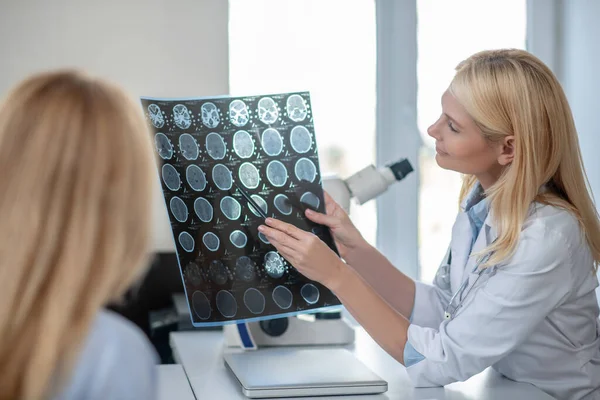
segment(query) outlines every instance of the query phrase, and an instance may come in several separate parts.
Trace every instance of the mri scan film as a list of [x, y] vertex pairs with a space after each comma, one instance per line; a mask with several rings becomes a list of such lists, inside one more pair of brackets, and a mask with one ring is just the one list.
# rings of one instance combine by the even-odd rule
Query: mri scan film
[[152, 135], [160, 180], [191, 316], [194, 326], [206, 326], [265, 319], [331, 309], [340, 305], [339, 300], [326, 287], [303, 276], [285, 259], [258, 230], [266, 215], [292, 224], [321, 238], [333, 251], [337, 252], [329, 230], [308, 220], [303, 212], [308, 208], [325, 213], [320, 169], [310, 97], [306, 92], [254, 96], [183, 99], [142, 98], [141, 102]]

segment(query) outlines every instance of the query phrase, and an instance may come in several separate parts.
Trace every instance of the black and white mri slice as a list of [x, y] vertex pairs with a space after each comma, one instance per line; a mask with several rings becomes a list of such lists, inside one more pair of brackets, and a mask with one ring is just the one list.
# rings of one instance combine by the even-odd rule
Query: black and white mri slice
[[270, 162], [267, 166], [266, 171], [267, 178], [272, 185], [276, 187], [281, 187], [285, 185], [287, 181], [288, 177], [287, 170], [284, 164], [277, 160], [275, 160]]
[[179, 147], [180, 151], [184, 158], [188, 160], [192, 161], [197, 159], [199, 155], [199, 146], [195, 138], [191, 134], [183, 133], [179, 138]]
[[206, 295], [199, 291], [195, 291], [192, 296], [192, 307], [197, 317], [201, 320], [208, 320], [211, 315], [211, 308], [210, 303]]
[[232, 124], [238, 127], [241, 127], [247, 124], [250, 118], [248, 109], [246, 103], [240, 100], [235, 100], [230, 103], [229, 108], [229, 118]]
[[213, 260], [210, 264], [209, 269], [209, 273], [210, 279], [214, 282], [219, 285], [224, 285], [229, 279], [227, 267], [219, 260]]
[[206, 248], [210, 251], [215, 252], [219, 249], [220, 245], [220, 240], [218, 236], [211, 232], [208, 232], [203, 235], [202, 241]]
[[291, 307], [293, 299], [293, 295], [291, 291], [284, 286], [280, 285], [273, 290], [272, 295], [273, 301], [282, 309], [288, 309]]
[[175, 219], [180, 222], [186, 222], [188, 218], [188, 209], [185, 203], [180, 197], [174, 196], [169, 203], [171, 212]]
[[225, 157], [226, 153], [226, 145], [224, 140], [222, 136], [217, 133], [209, 133], [206, 137], [205, 142], [206, 150], [210, 157], [216, 160], [221, 160]]
[[195, 246], [195, 242], [193, 238], [190, 234], [186, 232], [182, 232], [179, 236], [179, 242], [183, 249], [187, 252], [193, 252]]
[[240, 230], [234, 230], [230, 235], [230, 241], [235, 247], [239, 248], [243, 248], [246, 246], [247, 242], [247, 237], [245, 233]]
[[164, 164], [162, 168], [162, 175], [163, 181], [169, 190], [174, 191], [178, 191], [181, 186], [181, 180], [179, 174], [174, 166], [169, 164]]
[[242, 208], [240, 204], [237, 200], [230, 196], [226, 196], [221, 199], [220, 203], [220, 207], [223, 214], [230, 220], [236, 220], [240, 218], [241, 214], [241, 210]]
[[192, 120], [191, 115], [188, 109], [184, 104], [178, 104], [173, 107], [173, 116], [175, 125], [181, 129], [187, 129], [191, 126]]
[[294, 169], [295, 174], [297, 179], [300, 181], [304, 180], [310, 182], [314, 182], [317, 173], [317, 169], [314, 163], [310, 159], [306, 158], [302, 158], [296, 162]]
[[216, 304], [217, 308], [222, 315], [227, 318], [232, 318], [236, 315], [237, 311], [237, 303], [234, 296], [230, 292], [222, 290], [217, 293], [216, 300]]
[[278, 156], [282, 152], [283, 148], [283, 140], [280, 134], [276, 129], [272, 128], [268, 128], [262, 133], [261, 144], [263, 149], [267, 155], [272, 156]]
[[284, 262], [282, 258], [276, 251], [271, 251], [265, 254], [264, 261], [264, 266], [265, 270], [270, 277], [274, 278], [278, 278], [282, 277], [285, 271], [285, 266]]
[[290, 143], [294, 151], [298, 153], [303, 154], [307, 152], [311, 149], [313, 143], [312, 136], [308, 129], [301, 125], [293, 127], [290, 134]]
[[252, 137], [248, 132], [244, 130], [240, 130], [235, 133], [233, 139], [233, 148], [235, 152], [240, 158], [245, 159], [250, 158], [254, 153], [254, 143]]
[[209, 201], [202, 197], [198, 197], [194, 202], [194, 211], [197, 216], [202, 222], [206, 223], [210, 222], [213, 218], [214, 211], [212, 206]]
[[308, 111], [306, 103], [304, 99], [298, 93], [293, 95], [289, 96], [286, 102], [286, 109], [288, 116], [292, 121], [297, 122], [302, 122], [307, 117]]
[[201, 168], [196, 165], [192, 164], [186, 168], [186, 179], [190, 187], [195, 191], [202, 192], [206, 187], [206, 176], [204, 172]]
[[264, 243], [266, 244], [270, 244], [270, 242], [266, 236], [261, 232], [259, 232], [258, 235], [259, 239]]
[[202, 123], [207, 127], [211, 129], [216, 128], [220, 122], [220, 118], [219, 111], [216, 105], [211, 102], [206, 102], [201, 107], [201, 115]]
[[292, 207], [290, 203], [289, 199], [286, 195], [282, 194], [279, 194], [275, 196], [274, 200], [274, 204], [278, 211], [283, 214], [286, 215], [290, 215], [292, 212]]
[[249, 189], [256, 189], [259, 185], [260, 181], [260, 177], [258, 169], [252, 164], [248, 162], [244, 162], [240, 167], [238, 173], [240, 180], [245, 187]]
[[310, 192], [305, 192], [300, 198], [300, 202], [305, 204], [316, 210], [319, 207], [320, 203], [320, 199], [314, 193]]
[[301, 295], [305, 301], [309, 304], [314, 304], [318, 302], [320, 295], [318, 288], [314, 285], [310, 283], [303, 285], [301, 289]]
[[154, 127], [159, 128], [159, 129], [163, 127], [165, 122], [165, 120], [161, 110], [159, 106], [155, 104], [150, 104], [147, 109], [149, 118]]
[[[254, 195], [254, 194], [250, 196], [252, 200], [258, 205], [266, 215], [268, 212], [268, 205], [266, 201], [261, 197], [258, 195]], [[256, 216], [258, 217], [262, 217], [259, 211], [255, 209], [253, 205], [250, 203], [248, 203], [249, 208], [252, 213]]]
[[155, 146], [158, 154], [162, 159], [167, 160], [171, 159], [174, 153], [174, 148], [171, 142], [165, 134], [158, 132], [155, 136]]
[[255, 276], [255, 270], [256, 266], [254, 262], [247, 256], [240, 256], [236, 261], [235, 272], [236, 278], [240, 279], [244, 281], [249, 282], [253, 280]]
[[254, 288], [250, 288], [245, 291], [244, 296], [244, 303], [248, 310], [254, 314], [258, 315], [264, 312], [265, 306], [265, 302], [266, 304], [265, 298], [260, 291]]
[[230, 190], [233, 184], [231, 171], [223, 164], [218, 164], [213, 167], [212, 173], [212, 177], [215, 184], [220, 190]]
[[272, 98], [268, 97], [264, 97], [259, 100], [258, 105], [258, 114], [260, 121], [268, 125], [275, 123], [278, 119], [279, 113], [278, 107], [276, 103]]

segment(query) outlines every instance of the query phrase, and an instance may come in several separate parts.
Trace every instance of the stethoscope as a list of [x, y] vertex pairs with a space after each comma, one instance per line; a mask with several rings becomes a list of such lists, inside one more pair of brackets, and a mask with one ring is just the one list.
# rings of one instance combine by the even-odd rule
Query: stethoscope
[[[444, 318], [448, 320], [452, 319], [458, 310], [463, 304], [463, 302], [480, 278], [485, 269], [479, 269], [480, 265], [488, 261], [493, 253], [488, 253], [477, 261], [471, 273], [478, 272], [477, 277], [467, 292], [463, 297], [464, 292], [469, 285], [469, 278], [467, 277], [451, 297], [449, 302], [444, 311]], [[445, 263], [440, 268], [436, 274], [435, 279], [438, 286], [443, 289], [450, 289], [450, 268], [452, 257], [451, 250], [449, 247], [447, 254]], [[458, 296], [458, 303], [454, 306], [453, 304]]]

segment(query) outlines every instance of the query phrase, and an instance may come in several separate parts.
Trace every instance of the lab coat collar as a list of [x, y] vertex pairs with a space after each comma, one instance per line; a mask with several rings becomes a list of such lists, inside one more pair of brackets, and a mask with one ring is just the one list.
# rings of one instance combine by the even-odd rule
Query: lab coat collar
[[[495, 221], [496, 221], [493, 214], [493, 210], [490, 208], [488, 212], [487, 216], [484, 222], [483, 227], [486, 237], [486, 247], [490, 245], [497, 239], [498, 235], [497, 227]], [[548, 191], [548, 187], [545, 183], [539, 189], [538, 193], [544, 193]], [[537, 208], [535, 203], [530, 206], [530, 214]]]

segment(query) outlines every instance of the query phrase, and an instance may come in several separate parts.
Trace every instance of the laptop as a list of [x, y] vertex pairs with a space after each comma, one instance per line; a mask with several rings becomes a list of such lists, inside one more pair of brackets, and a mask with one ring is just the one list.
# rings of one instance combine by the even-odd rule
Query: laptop
[[250, 398], [294, 397], [372, 394], [385, 393], [388, 389], [388, 383], [374, 373], [347, 350], [339, 348], [322, 348], [318, 349], [296, 348], [265, 348], [254, 351], [228, 353], [224, 354], [224, 360], [227, 367], [239, 381], [244, 395]]

